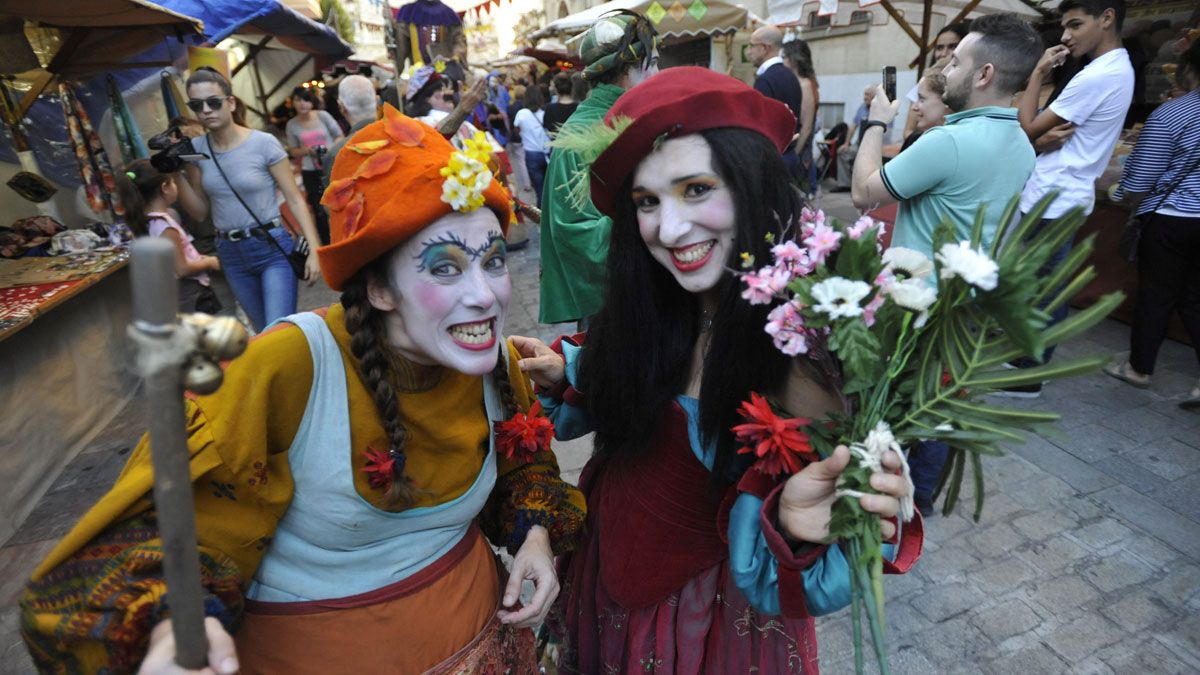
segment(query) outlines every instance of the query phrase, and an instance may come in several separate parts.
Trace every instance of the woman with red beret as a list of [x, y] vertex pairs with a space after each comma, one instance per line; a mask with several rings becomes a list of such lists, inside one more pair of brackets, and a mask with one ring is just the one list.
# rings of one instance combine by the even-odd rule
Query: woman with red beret
[[[836, 481], [849, 460], [846, 447], [783, 480], [765, 480], [737, 450], [733, 432], [740, 404], [759, 391], [791, 415], [818, 418], [843, 409], [836, 366], [828, 358], [788, 357], [775, 348], [764, 330], [768, 308], [742, 299], [740, 281], [729, 271], [740, 267], [742, 253], [769, 261], [772, 246], [795, 238], [802, 204], [779, 156], [792, 137], [796, 121], [787, 108], [734, 79], [702, 68], [680, 67], [664, 71], [622, 95], [599, 128], [556, 142], [591, 156], [591, 201], [613, 220], [605, 305], [586, 334], [558, 340], [551, 348], [530, 338], [513, 338], [562, 439], [595, 430], [595, 452], [580, 481], [588, 502], [588, 522], [576, 551], [562, 562], [564, 624], [563, 672], [784, 673], [817, 671], [817, 655], [813, 616], [843, 608], [851, 599], [846, 563], [837, 546], [824, 545]], [[884, 536], [900, 539], [886, 550], [888, 571], [903, 572], [916, 560], [922, 539], [917, 519], [898, 534], [892, 520], [882, 523]], [[877, 474], [871, 483], [881, 494], [861, 497], [863, 508], [890, 519], [909, 490], [899, 476]], [[883, 464], [896, 470], [900, 459], [891, 453]]]
[[[585, 515], [582, 495], [560, 479], [545, 425], [525, 419], [533, 397], [516, 352], [501, 336], [511, 288], [504, 259], [510, 197], [493, 178], [485, 139], [473, 139], [460, 152], [433, 129], [388, 108], [383, 119], [360, 130], [338, 155], [323, 203], [331, 207], [332, 243], [318, 251], [323, 275], [342, 300], [323, 311], [294, 314], [257, 338], [228, 368], [221, 390], [187, 400], [188, 439], [208, 628], [210, 673], [529, 673], [536, 669], [532, 626], [541, 622], [559, 590], [551, 556], [570, 548]], [[168, 607], [151, 485], [148, 443], [143, 439], [116, 484], [37, 569], [21, 604], [23, 635], [39, 669], [50, 672], [175, 672]], [[508, 582], [487, 540], [515, 555]], [[535, 431], [533, 443], [514, 443], [513, 425]], [[528, 605], [516, 602], [525, 579], [536, 588]]]

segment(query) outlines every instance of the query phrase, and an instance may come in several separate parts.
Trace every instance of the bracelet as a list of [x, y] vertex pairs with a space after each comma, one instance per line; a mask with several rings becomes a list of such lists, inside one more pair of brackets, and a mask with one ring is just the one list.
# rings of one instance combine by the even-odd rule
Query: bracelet
[[880, 120], [868, 120], [863, 123], [864, 133], [871, 128], [877, 126], [883, 129], [885, 134], [887, 129], [888, 125]]

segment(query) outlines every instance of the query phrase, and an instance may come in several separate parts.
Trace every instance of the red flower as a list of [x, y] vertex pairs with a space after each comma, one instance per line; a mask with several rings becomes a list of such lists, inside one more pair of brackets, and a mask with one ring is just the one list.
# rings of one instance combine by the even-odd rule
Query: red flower
[[554, 433], [553, 423], [547, 418], [539, 414], [541, 410], [540, 401], [535, 401], [527, 413], [518, 412], [510, 420], [494, 423], [496, 442], [500, 452], [508, 459], [520, 458], [524, 463], [532, 463], [537, 452], [549, 449]]
[[394, 469], [396, 460], [387, 452], [381, 452], [368, 446], [365, 454], [368, 460], [363, 470], [367, 473], [369, 483], [372, 488], [389, 490], [395, 479]]
[[748, 445], [738, 450], [738, 454], [755, 454], [758, 458], [753, 468], [766, 475], [773, 476], [785, 473], [790, 475], [799, 472], [805, 463], [819, 460], [819, 456], [813, 450], [809, 436], [799, 429], [812, 421], [807, 418], [782, 418], [775, 414], [767, 400], [755, 392], [751, 392], [751, 400], [742, 404], [738, 411], [748, 422], [731, 428], [738, 440]]

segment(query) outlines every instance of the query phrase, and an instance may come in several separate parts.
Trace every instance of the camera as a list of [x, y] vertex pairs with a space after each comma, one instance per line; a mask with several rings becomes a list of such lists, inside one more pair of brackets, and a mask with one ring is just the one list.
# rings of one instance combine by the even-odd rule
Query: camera
[[151, 165], [161, 173], [176, 173], [182, 168], [184, 162], [209, 158], [205, 154], [197, 152], [190, 138], [183, 134], [176, 125], [166, 131], [151, 138], [147, 142], [148, 148], [159, 151], [150, 157]]

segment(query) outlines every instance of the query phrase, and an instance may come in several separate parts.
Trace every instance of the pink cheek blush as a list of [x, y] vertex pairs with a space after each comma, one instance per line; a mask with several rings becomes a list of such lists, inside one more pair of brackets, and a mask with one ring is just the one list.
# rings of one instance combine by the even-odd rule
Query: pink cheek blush
[[431, 316], [443, 316], [454, 307], [456, 294], [454, 290], [435, 284], [418, 284], [414, 291], [414, 295], [417, 307], [425, 313]]

